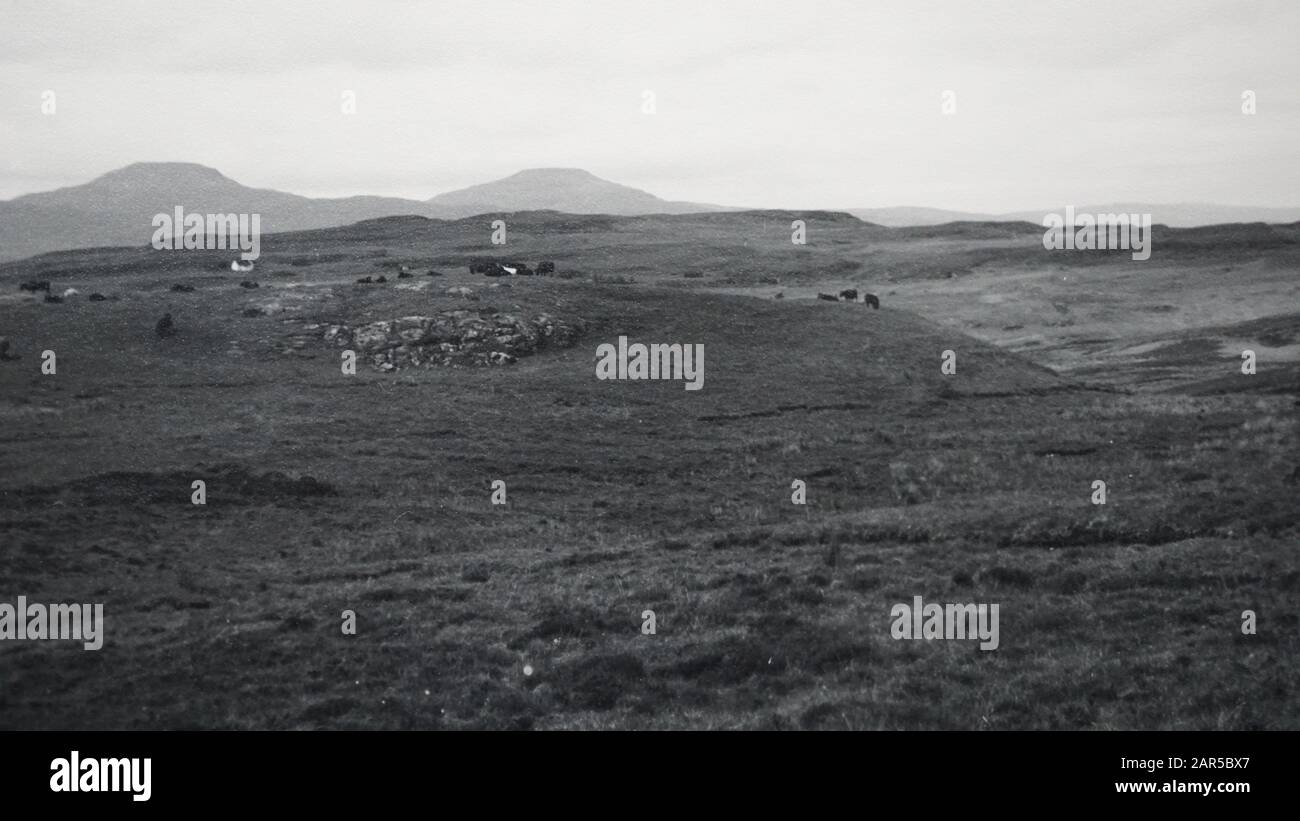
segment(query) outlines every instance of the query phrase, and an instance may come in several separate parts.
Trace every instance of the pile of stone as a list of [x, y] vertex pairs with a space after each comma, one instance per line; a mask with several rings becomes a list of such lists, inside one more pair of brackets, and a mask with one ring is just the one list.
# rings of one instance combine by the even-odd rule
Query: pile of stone
[[562, 319], [544, 312], [530, 317], [483, 308], [446, 311], [430, 316], [410, 316], [352, 327], [345, 325], [330, 325], [324, 333], [325, 341], [337, 347], [356, 351], [358, 359], [381, 371], [392, 371], [413, 367], [456, 365], [469, 366], [511, 364], [519, 357], [530, 355], [545, 347], [569, 347], [585, 332], [585, 324], [576, 319]]

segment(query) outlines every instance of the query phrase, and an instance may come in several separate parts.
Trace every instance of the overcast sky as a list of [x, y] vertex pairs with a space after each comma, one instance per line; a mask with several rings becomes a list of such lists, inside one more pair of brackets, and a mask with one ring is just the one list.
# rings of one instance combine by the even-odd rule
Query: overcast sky
[[[0, 198], [79, 183], [134, 161], [193, 161], [214, 167], [243, 184], [317, 196], [369, 193], [421, 198], [533, 167], [574, 166], [666, 198], [760, 207], [831, 208], [915, 205], [993, 212], [1123, 200], [1300, 206], [1300, 2], [1006, 2], [638, 1], [546, 2], [328, 2], [0, 2]], [[1242, 114], [1244, 90], [1256, 93], [1257, 115]], [[343, 90], [356, 92], [356, 114], [341, 112]], [[40, 110], [45, 90], [55, 91], [55, 114]], [[956, 113], [942, 114], [943, 92], [954, 92]], [[644, 91], [654, 92], [655, 114], [643, 114]]]

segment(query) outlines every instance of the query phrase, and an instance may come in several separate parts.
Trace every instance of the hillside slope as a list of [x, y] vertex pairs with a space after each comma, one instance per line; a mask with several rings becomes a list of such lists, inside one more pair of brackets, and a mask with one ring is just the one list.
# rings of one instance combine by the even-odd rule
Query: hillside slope
[[[1295, 728], [1296, 614], [1295, 397], [1291, 394], [1134, 395], [1089, 389], [885, 300], [882, 307], [721, 293], [670, 272], [676, 262], [720, 255], [755, 270], [790, 265], [787, 214], [736, 216], [761, 236], [725, 232], [719, 216], [646, 218], [521, 214], [507, 250], [491, 246], [482, 218], [450, 223], [413, 217], [269, 237], [258, 289], [242, 289], [225, 255], [118, 250], [71, 252], [0, 266], [4, 324], [14, 358], [0, 363], [0, 527], [7, 533], [6, 578], [49, 601], [105, 600], [110, 627], [102, 654], [6, 642], [0, 647], [4, 729], [701, 727], [1000, 728], [1216, 728], [1229, 710], [1240, 728]], [[573, 346], [542, 350], [511, 365], [344, 372], [327, 328], [446, 313], [582, 319], [585, 334]], [[1004, 618], [999, 650], [891, 638], [890, 607], [919, 595], [929, 601], [998, 602]], [[595, 347], [618, 340], [704, 345], [704, 389], [687, 392], [682, 381], [598, 381]], [[542, 248], [606, 276], [631, 260], [649, 270], [632, 285], [534, 276], [496, 282], [443, 263], [505, 253], [535, 261]], [[809, 222], [828, 258], [877, 248], [880, 229], [830, 215]], [[14, 285], [36, 273], [110, 299], [46, 304]], [[1270, 615], [1270, 632], [1244, 645], [1237, 620], [1244, 601]], [[1293, 339], [1293, 323], [1239, 331]], [[359, 635], [340, 635], [342, 610], [357, 613]], [[57, 352], [57, 375], [40, 374], [41, 350]], [[153, 326], [168, 311], [177, 335], [159, 339]], [[1098, 478], [1110, 486], [1105, 506], [1091, 502]], [[191, 504], [196, 479], [207, 483], [206, 505]], [[956, 373], [940, 373], [943, 351], [956, 353]], [[506, 484], [506, 505], [490, 502], [495, 481]], [[641, 632], [645, 611], [657, 614], [657, 633]], [[708, 240], [684, 241], [686, 224]], [[385, 284], [354, 282], [383, 271]]]
[[459, 216], [481, 213], [548, 210], [577, 214], [603, 214], [620, 215], [690, 213], [704, 211], [727, 210], [719, 206], [682, 202], [667, 201], [641, 190], [604, 180], [582, 169], [568, 168], [545, 168], [524, 170], [502, 179], [438, 195], [428, 200], [429, 204], [447, 213]]
[[149, 242], [154, 230], [150, 222], [156, 213], [172, 214], [177, 205], [192, 213], [259, 213], [263, 233], [270, 233], [339, 226], [379, 217], [410, 215], [453, 219], [476, 214], [502, 213], [545, 208], [572, 213], [617, 214], [680, 213], [713, 210], [715, 206], [666, 201], [642, 191], [603, 180], [579, 169], [538, 169], [522, 171], [506, 179], [444, 194], [423, 202], [389, 197], [310, 198], [273, 190], [247, 187], [208, 167], [192, 163], [135, 163], [80, 185], [17, 197], [0, 203], [0, 260], [15, 259], [54, 250], [103, 246], [143, 246]]
[[177, 206], [194, 213], [259, 213], [263, 233], [333, 226], [367, 218], [407, 213], [426, 213], [429, 208], [415, 201], [378, 197], [314, 199], [267, 189], [248, 188], [212, 169], [192, 163], [137, 163], [104, 175], [82, 185], [27, 195], [0, 204], [0, 259], [18, 258], [53, 250], [101, 246], [147, 246], [153, 234], [152, 218], [159, 213], [171, 215]]

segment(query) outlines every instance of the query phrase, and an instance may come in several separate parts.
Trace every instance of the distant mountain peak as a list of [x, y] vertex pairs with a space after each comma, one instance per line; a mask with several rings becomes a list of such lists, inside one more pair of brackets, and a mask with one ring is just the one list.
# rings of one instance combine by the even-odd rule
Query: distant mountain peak
[[193, 162], [136, 162], [102, 175], [99, 179], [136, 179], [140, 178], [193, 179], [212, 181], [230, 179], [214, 168]]
[[369, 223], [363, 230], [386, 230], [425, 218], [458, 219], [474, 215], [543, 211], [566, 214], [602, 214], [617, 215], [674, 214], [719, 210], [718, 206], [666, 201], [646, 192], [607, 180], [580, 168], [549, 167], [524, 169], [506, 178], [421, 201], [382, 197], [310, 198], [270, 189], [248, 187], [203, 164], [188, 162], [135, 162], [82, 184], [0, 201], [0, 260], [67, 248], [142, 244], [150, 240], [153, 217], [182, 205], [189, 212], [261, 214], [263, 233], [305, 230], [345, 225], [387, 217], [399, 218]]
[[467, 214], [474, 213], [550, 210], [564, 213], [626, 215], [657, 213], [688, 213], [717, 210], [716, 206], [666, 201], [648, 192], [604, 179], [584, 169], [554, 167], [525, 169], [507, 177], [438, 195], [428, 201], [431, 205]]
[[600, 178], [585, 169], [565, 167], [543, 167], [520, 170], [506, 179], [562, 179], [587, 180], [602, 180]]

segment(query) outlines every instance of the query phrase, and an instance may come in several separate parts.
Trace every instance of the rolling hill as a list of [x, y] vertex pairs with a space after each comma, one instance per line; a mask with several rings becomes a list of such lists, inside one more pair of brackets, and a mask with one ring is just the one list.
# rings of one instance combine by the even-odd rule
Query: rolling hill
[[664, 200], [644, 191], [604, 180], [582, 169], [570, 168], [544, 168], [521, 171], [507, 178], [438, 195], [427, 201], [434, 208], [457, 216], [504, 211], [550, 210], [578, 214], [638, 215], [643, 214], [669, 214], [732, 210], [721, 206]]
[[[464, 260], [498, 254], [480, 218], [451, 221], [408, 216], [266, 237], [257, 290], [242, 288], [223, 251], [76, 250], [0, 265], [0, 310], [12, 357], [0, 362], [0, 417], [10, 432], [0, 453], [0, 525], [10, 538], [6, 578], [53, 601], [103, 595], [113, 619], [102, 656], [3, 643], [4, 729], [778, 727], [912, 729], [1219, 727], [1227, 710], [1247, 729], [1294, 728], [1296, 659], [1295, 392], [1274, 353], [1292, 344], [1297, 322], [1284, 317], [1195, 331], [1202, 312], [1181, 301], [1187, 268], [1045, 253], [1034, 235], [914, 236], [831, 213], [811, 217], [809, 247], [789, 243], [790, 212], [624, 217], [528, 212], [511, 219], [510, 255], [556, 259], [559, 276], [497, 279], [469, 274]], [[539, 316], [585, 323], [575, 346], [543, 349], [511, 365], [345, 372], [328, 329], [420, 316]], [[998, 603], [1006, 617], [996, 657], [968, 644], [894, 641], [890, 608], [914, 597]], [[1247, 263], [1200, 265], [1200, 303], [1253, 312], [1294, 303], [1292, 248], [1278, 245]], [[687, 392], [680, 381], [598, 381], [592, 372], [595, 346], [618, 338], [705, 345], [705, 389]], [[1015, 320], [1054, 346], [1080, 328], [1094, 341], [1114, 321], [1138, 358], [1103, 343], [1101, 371], [1048, 372], [1040, 346], [987, 344], [967, 331]], [[858, 281], [881, 282], [882, 309], [816, 300], [814, 292]], [[1274, 616], [1278, 638], [1245, 646], [1234, 622], [1244, 602]], [[33, 275], [108, 297], [48, 303], [15, 284]], [[1095, 384], [1133, 367], [1160, 377], [1161, 392], [1118, 391]], [[1259, 348], [1260, 376], [1243, 377], [1227, 340]], [[1174, 371], [1195, 379], [1196, 396], [1167, 391]], [[360, 617], [357, 637], [338, 630], [343, 607]], [[1112, 488], [1104, 508], [1089, 501], [1096, 478]], [[167, 311], [179, 332], [159, 339], [153, 325]], [[41, 375], [41, 351], [57, 351], [58, 374]], [[507, 504], [491, 504], [489, 486], [507, 483]], [[193, 480], [207, 482], [206, 504], [192, 504]], [[1161, 335], [1129, 340], [1135, 320]], [[944, 350], [958, 355], [954, 374], [939, 370]], [[646, 610], [658, 615], [658, 633], [641, 632]], [[792, 500], [793, 481], [806, 482], [806, 505]]]
[[339, 226], [379, 217], [411, 215], [451, 219], [483, 213], [502, 213], [546, 208], [571, 213], [645, 214], [699, 212], [719, 207], [666, 201], [646, 192], [609, 182], [579, 169], [540, 169], [524, 171], [502, 180], [447, 193], [422, 201], [388, 197], [311, 198], [273, 190], [247, 187], [209, 167], [192, 163], [137, 163], [105, 174], [86, 184], [22, 196], [0, 203], [0, 259], [18, 259], [49, 251], [102, 246], [146, 246], [152, 235], [151, 219], [157, 213], [171, 213], [176, 206], [202, 213], [260, 213], [263, 234]]
[[82, 185], [26, 195], [0, 203], [0, 259], [20, 258], [47, 251], [100, 246], [147, 246], [153, 233], [151, 221], [156, 213], [171, 213], [178, 204], [187, 211], [210, 213], [259, 213], [264, 233], [326, 227], [390, 214], [421, 213], [426, 206], [415, 201], [378, 197], [353, 197], [337, 199], [314, 199], [272, 190], [247, 187], [206, 166], [188, 163], [137, 163], [104, 175]]
[[[1226, 205], [1207, 203], [1177, 203], [1171, 204], [1126, 202], [1075, 206], [1076, 213], [1098, 214], [1113, 213], [1150, 213], [1153, 222], [1173, 227], [1195, 227], [1236, 223], [1288, 223], [1300, 220], [1300, 207], [1261, 207]], [[1063, 213], [1062, 205], [1051, 208], [1000, 213], [979, 213], [920, 207], [851, 208], [845, 210], [862, 220], [891, 227], [930, 226], [956, 222], [1029, 222], [1038, 227], [1047, 213]]]
[[[342, 226], [383, 217], [411, 215], [452, 221], [473, 215], [547, 211], [569, 214], [627, 216], [722, 214], [747, 210], [721, 205], [667, 200], [575, 168], [531, 168], [498, 180], [444, 193], [422, 200], [374, 196], [312, 198], [270, 189], [247, 187], [214, 169], [194, 163], [145, 163], [132, 164], [82, 184], [0, 201], [0, 260], [19, 259], [50, 251], [107, 246], [146, 246], [152, 235], [151, 220], [156, 213], [171, 213], [176, 206], [201, 213], [259, 213], [264, 234]], [[886, 227], [932, 228], [964, 222], [958, 232], [999, 235], [1036, 232], [1046, 210], [995, 215], [909, 207], [822, 211], [814, 209], [748, 210], [754, 214], [788, 214], [793, 218], [824, 220], [825, 214]], [[1176, 228], [1231, 223], [1276, 223], [1300, 221], [1300, 209], [1197, 205], [1128, 204], [1079, 207], [1078, 212], [1097, 213], [1126, 212], [1152, 213], [1155, 222]], [[1006, 223], [1020, 223], [1010, 227], [994, 227]], [[944, 226], [938, 234], [953, 233]]]

